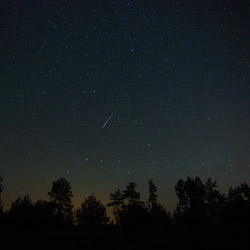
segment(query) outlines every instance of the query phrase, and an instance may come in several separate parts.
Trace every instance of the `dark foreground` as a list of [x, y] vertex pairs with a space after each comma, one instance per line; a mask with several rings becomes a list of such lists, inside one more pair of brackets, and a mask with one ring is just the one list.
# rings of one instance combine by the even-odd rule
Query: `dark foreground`
[[125, 249], [170, 249], [177, 250], [186, 249], [190, 250], [223, 249], [249, 249], [250, 243], [250, 239], [249, 235], [250, 229], [236, 228], [225, 228], [227, 227], [213, 229], [191, 228], [182, 228], [160, 231], [148, 232], [143, 232], [143, 230], [130, 231], [118, 230], [108, 230], [100, 232], [92, 231], [93, 232], [81, 231], [63, 231], [23, 232], [19, 231], [13, 232], [1, 232], [1, 249], [43, 249], [47, 250], [52, 249], [66, 249], [70, 250], [91, 249]]

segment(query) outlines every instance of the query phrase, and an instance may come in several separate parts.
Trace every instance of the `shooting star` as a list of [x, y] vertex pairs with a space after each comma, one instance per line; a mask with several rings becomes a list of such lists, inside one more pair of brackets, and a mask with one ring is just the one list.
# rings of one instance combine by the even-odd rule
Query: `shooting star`
[[114, 111], [103, 125], [101, 129], [103, 129], [112, 117], [113, 116], [115, 112]]

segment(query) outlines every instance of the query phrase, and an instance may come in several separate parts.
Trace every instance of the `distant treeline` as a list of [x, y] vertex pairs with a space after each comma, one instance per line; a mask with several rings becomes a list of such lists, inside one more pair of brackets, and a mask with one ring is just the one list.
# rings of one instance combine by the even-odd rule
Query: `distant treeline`
[[145, 202], [140, 200], [140, 193], [136, 190], [137, 184], [133, 182], [129, 183], [123, 191], [119, 189], [110, 194], [110, 202], [106, 205], [113, 208], [114, 219], [109, 218], [106, 212], [106, 208], [96, 196], [92, 194], [83, 201], [79, 209], [73, 210], [72, 200], [73, 194], [71, 185], [65, 178], [61, 178], [52, 183], [51, 191], [48, 191], [49, 201], [41, 200], [33, 202], [27, 194], [23, 197], [19, 197], [11, 205], [9, 210], [4, 211], [1, 199], [1, 195], [3, 191], [2, 178], [0, 175], [0, 227], [6, 230], [52, 230], [57, 229], [64, 230], [106, 230], [118, 228], [123, 229], [164, 230], [168, 230], [172, 228], [189, 226], [230, 226], [235, 227], [245, 225], [250, 225], [250, 188], [246, 182], [235, 188], [230, 188], [227, 195], [221, 194], [217, 187], [217, 183], [209, 178], [206, 182], [202, 182], [199, 176], [193, 179], [189, 177], [185, 180], [179, 180], [174, 188], [179, 201], [173, 214], [170, 214], [157, 200], [157, 187], [152, 180], [148, 180], [148, 200]]

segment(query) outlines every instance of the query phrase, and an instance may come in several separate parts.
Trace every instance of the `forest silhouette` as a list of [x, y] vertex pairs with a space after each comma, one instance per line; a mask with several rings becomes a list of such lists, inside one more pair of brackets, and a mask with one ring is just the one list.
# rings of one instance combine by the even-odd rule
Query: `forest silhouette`
[[[250, 187], [245, 182], [234, 188], [230, 187], [227, 194], [222, 194], [218, 189], [217, 182], [209, 178], [204, 182], [198, 177], [192, 178], [188, 177], [184, 180], [180, 179], [175, 186], [175, 191], [178, 198], [177, 206], [172, 214], [165, 209], [163, 205], [158, 202], [157, 187], [153, 180], [148, 180], [148, 201], [142, 201], [135, 182], [128, 183], [124, 190], [116, 190], [108, 196], [110, 201], [106, 206], [93, 194], [85, 198], [78, 209], [73, 209], [72, 199], [73, 195], [71, 184], [64, 177], [52, 182], [52, 189], [48, 192], [49, 200], [40, 200], [33, 202], [28, 194], [13, 201], [8, 211], [4, 210], [1, 200], [1, 195], [4, 190], [2, 177], [0, 175], [0, 226], [3, 249], [116, 249], [248, 249], [249, 245], [250, 207]], [[107, 214], [106, 207], [112, 207], [113, 213], [112, 220]]]

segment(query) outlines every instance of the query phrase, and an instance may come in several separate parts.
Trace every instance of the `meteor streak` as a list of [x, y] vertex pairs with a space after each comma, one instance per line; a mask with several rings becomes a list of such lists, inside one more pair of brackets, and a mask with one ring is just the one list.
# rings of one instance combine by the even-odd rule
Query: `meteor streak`
[[103, 125], [101, 129], [103, 129], [112, 117], [113, 116], [115, 112], [114, 111]]

